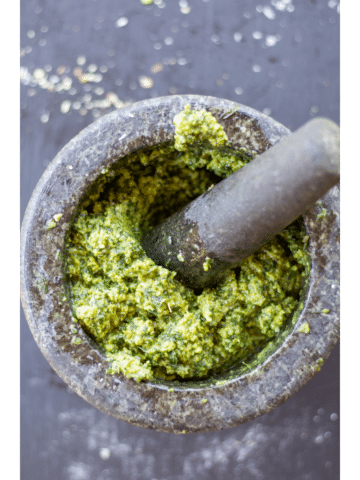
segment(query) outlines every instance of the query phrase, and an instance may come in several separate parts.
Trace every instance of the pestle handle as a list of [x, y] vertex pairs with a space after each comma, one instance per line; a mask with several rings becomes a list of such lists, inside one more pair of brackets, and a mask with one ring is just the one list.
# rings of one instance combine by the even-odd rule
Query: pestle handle
[[234, 267], [287, 226], [339, 181], [340, 174], [339, 155], [339, 126], [326, 118], [317, 118], [308, 122], [295, 132], [284, 138], [268, 150], [200, 196], [180, 211], [173, 215], [143, 238], [141, 243], [148, 256], [158, 264], [177, 272], [177, 277], [184, 285], [196, 289], [215, 285], [229, 268]]

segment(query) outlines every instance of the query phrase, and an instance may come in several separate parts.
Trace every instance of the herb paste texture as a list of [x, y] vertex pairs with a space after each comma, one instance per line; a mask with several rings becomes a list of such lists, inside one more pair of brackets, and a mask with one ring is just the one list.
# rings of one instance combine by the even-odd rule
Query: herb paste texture
[[[67, 239], [66, 267], [74, 316], [103, 350], [111, 366], [107, 373], [121, 373], [137, 381], [153, 379], [200, 379], [223, 371], [260, 350], [281, 331], [286, 321], [298, 304], [301, 285], [308, 259], [301, 231], [294, 223], [244, 261], [240, 268], [229, 271], [222, 284], [196, 293], [176, 281], [176, 273], [155, 264], [145, 253], [140, 244], [141, 236], [208, 189], [215, 183], [245, 165], [251, 157], [212, 149], [211, 145], [227, 145], [228, 141], [223, 129], [212, 115], [204, 110], [192, 111], [187, 107], [174, 120], [176, 131], [175, 143], [136, 152], [123, 158], [104, 174], [79, 208], [79, 212]], [[205, 261], [204, 269], [211, 267]]]

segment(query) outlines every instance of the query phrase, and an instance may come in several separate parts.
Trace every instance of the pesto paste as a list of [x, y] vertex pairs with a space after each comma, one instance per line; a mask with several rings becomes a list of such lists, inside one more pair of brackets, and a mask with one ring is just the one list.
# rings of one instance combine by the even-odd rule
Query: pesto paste
[[[66, 269], [74, 317], [103, 350], [111, 365], [107, 373], [121, 373], [138, 381], [159, 378], [171, 380], [204, 378], [212, 374], [222, 372], [261, 349], [282, 330], [286, 321], [298, 305], [300, 290], [308, 259], [303, 240], [304, 235], [296, 225], [291, 225], [271, 241], [245, 260], [240, 268], [229, 271], [224, 281], [216, 287], [197, 292], [185, 287], [175, 279], [176, 273], [157, 265], [147, 257], [140, 244], [141, 236], [208, 189], [215, 183], [240, 168], [251, 159], [249, 155], [215, 149], [211, 146], [227, 145], [228, 141], [224, 131], [212, 115], [204, 110], [192, 111], [187, 107], [174, 120], [176, 131], [175, 143], [138, 151], [121, 159], [110, 169], [106, 171], [79, 208], [79, 212], [67, 238]], [[211, 267], [205, 262], [204, 269]]]

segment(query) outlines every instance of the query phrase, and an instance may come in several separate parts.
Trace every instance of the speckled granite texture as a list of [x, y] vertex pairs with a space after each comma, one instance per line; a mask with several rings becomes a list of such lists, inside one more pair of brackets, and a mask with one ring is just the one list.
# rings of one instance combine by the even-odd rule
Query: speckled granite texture
[[[202, 382], [186, 382], [169, 392], [170, 383], [138, 383], [121, 375], [105, 375], [108, 363], [83, 332], [82, 343], [78, 345], [71, 343], [73, 325], [70, 308], [64, 299], [64, 291], [61, 253], [64, 247], [64, 239], [75, 213], [78, 202], [104, 168], [111, 165], [121, 157], [138, 149], [171, 140], [174, 134], [172, 119], [188, 103], [194, 108], [204, 108], [213, 112], [223, 126], [234, 147], [245, 147], [261, 153], [289, 133], [288, 129], [261, 113], [230, 101], [207, 97], [185, 95], [158, 98], [141, 102], [104, 116], [84, 130], [63, 148], [46, 170], [38, 184], [29, 203], [22, 226], [21, 267], [21, 299], [28, 322], [35, 339], [44, 355], [59, 376], [78, 394], [100, 410], [131, 424], [166, 432], [187, 433], [217, 430], [232, 427], [270, 411], [291, 396], [319, 370], [339, 338], [339, 189], [335, 186], [303, 216], [310, 237], [309, 246], [312, 259], [312, 268], [309, 284], [303, 293], [303, 308], [298, 311], [293, 321], [274, 343], [266, 347], [259, 358], [245, 370], [234, 371], [231, 375]], [[48, 228], [53, 217], [62, 213], [54, 228]], [[310, 333], [298, 332], [306, 321], [310, 326]], [[237, 104], [239, 112], [229, 115]], [[325, 209], [327, 215], [317, 217]]]

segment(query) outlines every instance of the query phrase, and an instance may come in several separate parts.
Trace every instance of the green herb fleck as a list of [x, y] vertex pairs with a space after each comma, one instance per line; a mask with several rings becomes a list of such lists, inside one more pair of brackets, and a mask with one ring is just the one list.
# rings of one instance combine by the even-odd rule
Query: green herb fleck
[[204, 398], [201, 400], [202, 405], [203, 404], [207, 403], [208, 400]]
[[326, 308], [322, 310], [322, 313], [326, 314], [330, 313], [330, 310]]
[[238, 105], [233, 108], [228, 110], [222, 115], [221, 115], [219, 119], [224, 119], [224, 120], [228, 118], [238, 112], [239, 107]]
[[82, 343], [82, 340], [80, 338], [76, 337], [74, 339], [73, 337], [72, 343], [78, 345]]
[[321, 358], [319, 358], [315, 363], [315, 364], [310, 366], [311, 370], [316, 371], [320, 371], [324, 362], [325, 361]]
[[204, 260], [203, 267], [204, 271], [208, 271], [211, 267], [213, 263], [213, 259], [209, 258], [211, 257], [206, 257], [205, 262]]
[[226, 384], [224, 383], [227, 383], [227, 380], [220, 380], [222, 381], [218, 381], [217, 380], [216, 385], [220, 385], [219, 386]]
[[308, 322], [305, 322], [298, 330], [299, 333], [303, 333], [306, 334], [310, 333], [310, 328]]
[[178, 260], [182, 262], [186, 261], [185, 260], [183, 254], [180, 252], [177, 256]]
[[48, 230], [56, 227], [56, 222], [52, 219], [51, 219], [46, 226], [47, 231]]
[[56, 221], [54, 222], [58, 222], [62, 216], [64, 214], [58, 213], [60, 214], [55, 214], [53, 217], [53, 219]]
[[323, 208], [320, 213], [317, 214], [317, 222], [321, 220], [326, 218], [327, 212], [328, 211], [324, 208]]
[[34, 275], [38, 278], [37, 279], [35, 282], [39, 289], [42, 293], [47, 294], [48, 292], [48, 281], [43, 277], [37, 274]]

